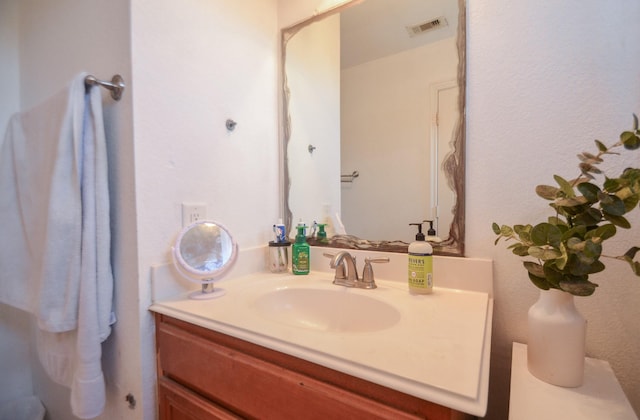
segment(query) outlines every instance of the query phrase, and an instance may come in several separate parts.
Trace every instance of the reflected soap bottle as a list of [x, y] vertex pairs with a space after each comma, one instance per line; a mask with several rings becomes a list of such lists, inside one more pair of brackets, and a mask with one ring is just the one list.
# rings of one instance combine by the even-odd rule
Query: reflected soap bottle
[[292, 271], [294, 275], [305, 275], [309, 274], [310, 268], [310, 247], [306, 239], [306, 225], [299, 223], [297, 227], [297, 234], [292, 249]]

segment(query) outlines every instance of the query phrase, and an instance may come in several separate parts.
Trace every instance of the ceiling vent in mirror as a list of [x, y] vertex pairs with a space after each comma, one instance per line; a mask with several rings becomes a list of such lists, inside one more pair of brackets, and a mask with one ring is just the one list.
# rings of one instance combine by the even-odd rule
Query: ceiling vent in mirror
[[426, 32], [447, 26], [448, 24], [444, 16], [442, 16], [416, 25], [408, 26], [406, 28], [411, 38], [422, 33]]

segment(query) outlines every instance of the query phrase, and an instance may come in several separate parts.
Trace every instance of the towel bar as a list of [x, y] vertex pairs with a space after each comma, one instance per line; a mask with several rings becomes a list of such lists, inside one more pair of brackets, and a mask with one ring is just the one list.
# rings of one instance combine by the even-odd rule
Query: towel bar
[[359, 176], [359, 172], [358, 171], [354, 171], [350, 174], [342, 174], [341, 177], [341, 182], [345, 183], [352, 183], [356, 177], [357, 178]]
[[101, 80], [91, 75], [85, 77], [85, 86], [87, 89], [93, 86], [98, 85], [103, 87], [111, 91], [111, 97], [118, 102], [121, 98], [125, 87], [124, 79], [119, 75], [114, 75], [110, 82]]

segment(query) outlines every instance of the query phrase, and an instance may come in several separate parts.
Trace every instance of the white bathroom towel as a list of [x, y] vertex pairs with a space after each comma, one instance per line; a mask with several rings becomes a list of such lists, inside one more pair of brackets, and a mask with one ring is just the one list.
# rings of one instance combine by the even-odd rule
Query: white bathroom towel
[[112, 320], [113, 280], [110, 259], [110, 229], [107, 161], [100, 88], [94, 88], [85, 94], [84, 73], [76, 76], [67, 89], [33, 109], [14, 115], [10, 121], [0, 153], [0, 233], [0, 301], [33, 313], [38, 323], [38, 350], [44, 368], [55, 381], [71, 387], [71, 405], [75, 416], [82, 418], [94, 418], [104, 410], [105, 388], [101, 364], [101, 344], [110, 334]]

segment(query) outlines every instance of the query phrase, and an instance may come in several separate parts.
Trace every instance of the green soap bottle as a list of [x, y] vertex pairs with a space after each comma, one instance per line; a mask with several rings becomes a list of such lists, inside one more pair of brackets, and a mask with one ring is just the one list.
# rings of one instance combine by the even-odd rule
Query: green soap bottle
[[305, 231], [306, 233], [306, 225], [300, 224], [296, 227], [297, 233], [292, 249], [292, 272], [296, 275], [305, 275], [309, 274], [310, 268], [310, 247], [306, 240]]
[[328, 243], [327, 234], [324, 228], [328, 225], [326, 224], [318, 224], [318, 229], [317, 238], [320, 243]]

